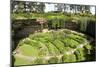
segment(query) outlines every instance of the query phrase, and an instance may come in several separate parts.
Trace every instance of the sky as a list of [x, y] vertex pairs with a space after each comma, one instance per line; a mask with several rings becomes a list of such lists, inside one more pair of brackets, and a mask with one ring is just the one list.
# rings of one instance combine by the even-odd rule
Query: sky
[[95, 14], [96, 10], [95, 12], [95, 7], [91, 7], [90, 11], [91, 11], [92, 14]]
[[46, 9], [45, 7], [45, 12], [52, 11], [54, 10], [54, 4], [48, 4], [50, 5], [46, 4], [45, 3]]

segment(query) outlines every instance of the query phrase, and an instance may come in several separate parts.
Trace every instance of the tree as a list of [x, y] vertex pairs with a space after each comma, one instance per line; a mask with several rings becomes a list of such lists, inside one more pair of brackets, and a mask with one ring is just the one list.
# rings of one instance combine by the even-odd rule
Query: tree
[[63, 7], [62, 4], [58, 4], [54, 6], [58, 9], [56, 10], [60, 12], [63, 11]]
[[89, 5], [85, 5], [85, 11], [86, 13], [90, 13], [90, 6]]
[[45, 4], [44, 3], [40, 3], [39, 6], [39, 12], [44, 12], [45, 6]]
[[[45, 4], [43, 3], [34, 2], [22, 1], [14, 1], [10, 4], [12, 4], [12, 11], [19, 12], [44, 12], [45, 6]], [[16, 6], [17, 6], [17, 7], [16, 8]]]
[[66, 8], [66, 4], [63, 4], [63, 7], [65, 13]]
[[75, 13], [75, 8], [73, 4], [70, 4], [70, 11], [72, 11], [72, 13]]

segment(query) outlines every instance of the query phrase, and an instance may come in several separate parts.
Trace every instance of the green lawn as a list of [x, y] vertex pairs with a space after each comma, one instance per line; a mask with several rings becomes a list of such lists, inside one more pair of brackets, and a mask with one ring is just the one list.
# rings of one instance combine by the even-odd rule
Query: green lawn
[[34, 63], [31, 61], [29, 61], [25, 59], [17, 57], [15, 57], [16, 59], [14, 65], [29, 65]]
[[22, 53], [23, 55], [30, 56], [38, 56], [38, 49], [33, 47], [29, 45], [23, 44], [25, 45], [20, 46], [19, 49]]

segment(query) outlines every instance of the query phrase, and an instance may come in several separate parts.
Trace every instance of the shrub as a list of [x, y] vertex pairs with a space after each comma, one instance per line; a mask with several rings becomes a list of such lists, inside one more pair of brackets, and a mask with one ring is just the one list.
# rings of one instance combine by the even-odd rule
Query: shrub
[[87, 58], [83, 57], [85, 56], [85, 54], [82, 48], [80, 48], [76, 51], [75, 52], [74, 54], [76, 55], [77, 61], [83, 61]]
[[58, 58], [57, 57], [53, 57], [49, 59], [48, 62], [48, 63], [52, 63], [50, 64], [54, 63], [58, 63]]
[[55, 45], [58, 50], [59, 48], [60, 53], [65, 53], [66, 52], [64, 43], [57, 39], [52, 42], [54, 45], [54, 47]]
[[62, 60], [64, 63], [67, 62], [76, 62], [76, 56], [74, 54], [66, 55], [67, 54], [63, 55]]
[[85, 45], [85, 48], [89, 50], [93, 49], [91, 48], [93, 47], [89, 44]]
[[86, 39], [82, 37], [77, 35], [71, 34], [70, 33], [69, 38], [70, 38], [80, 43], [83, 43], [85, 40]]
[[37, 58], [33, 63], [34, 64], [47, 64], [49, 63], [45, 60], [41, 58]]
[[76, 48], [79, 44], [78, 42], [72, 39], [68, 38], [67, 38], [62, 41], [65, 43], [66, 47]]
[[49, 51], [49, 55], [59, 55], [60, 53], [59, 49], [56, 48], [53, 43], [49, 42], [47, 43], [46, 44], [46, 45]]

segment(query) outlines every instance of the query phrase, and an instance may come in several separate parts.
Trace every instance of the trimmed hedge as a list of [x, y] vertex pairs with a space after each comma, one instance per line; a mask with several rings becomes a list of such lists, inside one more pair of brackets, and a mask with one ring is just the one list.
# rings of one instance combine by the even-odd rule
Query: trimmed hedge
[[[88, 41], [88, 44], [83, 47], [79, 48], [77, 47], [81, 45], [79, 44], [83, 44], [88, 40], [84, 38], [86, 36], [81, 34], [77, 34], [74, 32], [66, 33], [70, 31], [66, 30], [59, 30], [57, 31], [41, 33], [36, 33], [20, 41], [18, 47], [15, 51], [20, 50], [22, 54], [23, 55], [31, 57], [35, 58], [33, 57], [37, 58], [30, 63], [33, 64], [42, 64], [57, 63], [63, 63], [63, 62], [65, 63], [72, 62], [85, 61], [87, 58], [88, 50], [94, 50], [91, 48], [93, 48], [91, 44], [90, 46]], [[72, 50], [73, 52], [75, 48], [76, 49], [75, 52], [72, 53]], [[15, 61], [15, 65], [19, 65], [16, 63]], [[91, 53], [91, 51], [89, 55], [93, 54]], [[15, 59], [17, 59], [16, 57], [15, 55]], [[79, 41], [84, 41], [82, 42]], [[19, 53], [20, 55], [20, 52]]]
[[69, 55], [63, 55], [62, 59], [63, 63], [70, 62], [76, 62], [76, 56], [73, 54]]

